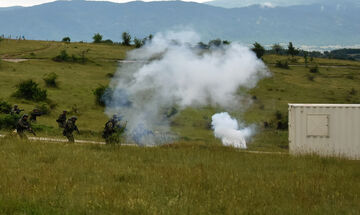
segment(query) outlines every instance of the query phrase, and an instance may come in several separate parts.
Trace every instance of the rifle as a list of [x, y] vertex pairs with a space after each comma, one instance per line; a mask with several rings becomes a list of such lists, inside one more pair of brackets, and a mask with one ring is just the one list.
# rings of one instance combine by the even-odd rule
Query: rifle
[[76, 125], [74, 129], [74, 131], [75, 129], [80, 136], [80, 133]]
[[30, 128], [28, 129], [29, 133], [32, 133], [35, 137], [36, 135], [36, 133]]
[[17, 112], [15, 113], [19, 114], [23, 111], [25, 110], [23, 109], [19, 109], [15, 111]]

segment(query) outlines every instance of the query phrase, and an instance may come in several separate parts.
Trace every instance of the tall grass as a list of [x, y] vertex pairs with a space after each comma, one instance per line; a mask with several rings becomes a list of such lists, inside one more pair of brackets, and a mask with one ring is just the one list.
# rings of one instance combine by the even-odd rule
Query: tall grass
[[249, 154], [235, 149], [222, 147], [216, 144], [194, 143], [175, 144], [168, 146], [149, 148], [90, 145], [53, 144], [0, 140], [0, 214], [357, 214], [360, 210], [360, 173], [359, 162], [328, 158], [310, 157], [294, 157], [287, 155], [269, 155]]

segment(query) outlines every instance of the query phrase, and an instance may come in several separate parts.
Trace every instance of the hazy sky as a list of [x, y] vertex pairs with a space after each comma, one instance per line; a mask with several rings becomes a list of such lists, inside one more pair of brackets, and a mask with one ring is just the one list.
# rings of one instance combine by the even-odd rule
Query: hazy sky
[[[30, 6], [43, 3], [55, 1], [56, 0], [0, 0], [0, 7], [18, 6]], [[109, 1], [121, 3], [128, 2], [132, 0], [108, 0]], [[210, 0], [183, 0], [186, 1], [201, 2], [205, 2]], [[152, 0], [142, 0], [145, 1], [154, 1]], [[105, 1], [103, 0], [96, 0], [99, 1]]]

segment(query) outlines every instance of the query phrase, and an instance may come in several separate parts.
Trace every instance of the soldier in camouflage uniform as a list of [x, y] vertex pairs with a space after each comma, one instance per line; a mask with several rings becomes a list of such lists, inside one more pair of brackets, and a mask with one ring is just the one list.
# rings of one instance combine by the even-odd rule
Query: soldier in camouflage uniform
[[58, 123], [59, 127], [60, 128], [64, 128], [66, 123], [66, 116], [67, 112], [65, 109], [62, 114], [61, 113], [56, 121]]
[[114, 116], [107, 122], [106, 122], [103, 133], [102, 137], [106, 140], [107, 144], [109, 141], [109, 137], [113, 134], [114, 134], [116, 130], [115, 130], [118, 123], [118, 117], [116, 115], [112, 115]]
[[36, 135], [32, 129], [28, 121], [28, 115], [26, 114], [24, 114], [19, 120], [16, 126], [16, 130], [18, 135], [19, 135], [21, 139], [27, 139], [27, 135], [26, 137], [25, 132], [26, 130], [31, 133], [34, 134], [35, 137]]
[[80, 134], [80, 133], [76, 125], [75, 124], [75, 123], [77, 119], [77, 117], [73, 116], [69, 119], [68, 119], [66, 123], [63, 131], [63, 135], [66, 136], [69, 142], [74, 142], [74, 137], [72, 133], [74, 132], [72, 131], [77, 131], [78, 134]]
[[32, 122], [36, 122], [37, 121], [37, 117], [41, 116], [42, 114], [39, 109], [37, 109], [35, 108], [30, 114], [30, 121]]
[[[105, 125], [102, 137], [104, 138], [107, 144], [117, 142], [122, 133], [125, 131], [126, 127], [126, 123], [123, 125], [120, 124], [120, 122], [122, 118], [116, 115], [113, 115], [113, 116]], [[115, 137], [114, 139], [114, 134], [118, 134], [118, 137]]]
[[22, 113], [20, 112], [23, 111], [25, 110], [23, 109], [19, 109], [17, 104], [15, 104], [12, 109], [11, 111], [11, 115], [18, 114]]

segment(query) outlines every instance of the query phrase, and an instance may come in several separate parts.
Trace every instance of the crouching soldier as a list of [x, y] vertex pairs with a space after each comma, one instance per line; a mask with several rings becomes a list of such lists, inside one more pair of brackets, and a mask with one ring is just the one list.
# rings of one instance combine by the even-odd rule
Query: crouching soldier
[[11, 115], [19, 114], [23, 111], [25, 110], [23, 109], [19, 109], [18, 105], [16, 103], [11, 110]]
[[62, 114], [61, 113], [56, 121], [58, 123], [59, 127], [60, 128], [64, 128], [66, 123], [66, 118], [67, 112], [65, 109]]
[[63, 131], [63, 135], [66, 136], [69, 142], [74, 142], [74, 138], [73, 134], [74, 130], [75, 132], [76, 130], [79, 135], [80, 133], [76, 125], [75, 124], [75, 123], [77, 119], [77, 117], [73, 116], [72, 117], [68, 119], [66, 123]]
[[36, 122], [37, 121], [37, 117], [41, 116], [42, 114], [39, 109], [34, 109], [30, 114], [30, 121], [32, 122]]
[[26, 137], [25, 131], [27, 131], [31, 133], [35, 136], [36, 136], [35, 132], [32, 129], [28, 121], [28, 115], [26, 114], [24, 114], [19, 120], [16, 126], [16, 131], [18, 135], [19, 135], [21, 139], [27, 139], [27, 135]]

